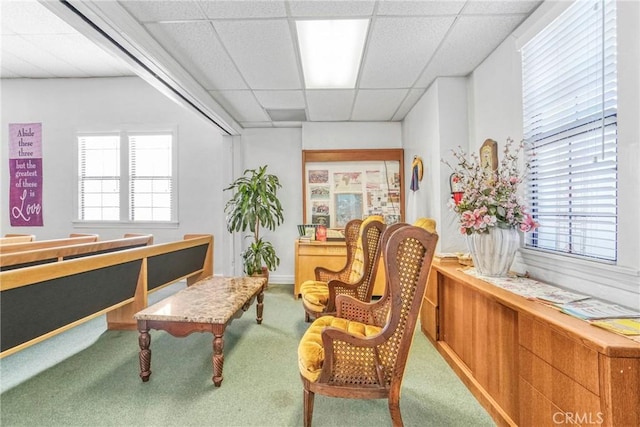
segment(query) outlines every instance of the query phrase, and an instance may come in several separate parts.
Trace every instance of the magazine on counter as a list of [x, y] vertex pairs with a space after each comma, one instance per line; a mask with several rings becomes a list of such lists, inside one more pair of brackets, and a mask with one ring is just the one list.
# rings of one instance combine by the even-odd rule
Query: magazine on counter
[[631, 309], [611, 303], [598, 300], [593, 298], [571, 302], [564, 304], [560, 307], [562, 312], [585, 320], [608, 319], [633, 318], [640, 318], [640, 311]]

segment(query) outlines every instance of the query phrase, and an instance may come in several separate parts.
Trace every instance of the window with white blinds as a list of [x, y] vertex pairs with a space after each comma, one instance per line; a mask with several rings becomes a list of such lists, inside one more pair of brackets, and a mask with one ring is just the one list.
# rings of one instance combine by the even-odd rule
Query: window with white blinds
[[130, 221], [170, 221], [172, 204], [172, 140], [171, 135], [163, 134], [155, 135], [129, 135], [130, 193]]
[[78, 136], [79, 174], [78, 218], [84, 221], [123, 221], [146, 222], [173, 221], [175, 216], [173, 136], [173, 132], [134, 132], [124, 131], [119, 133], [83, 135]]
[[527, 235], [527, 246], [586, 258], [615, 261], [617, 257], [617, 129], [616, 14], [615, 1], [594, 1], [578, 0], [553, 22], [522, 48], [524, 137], [529, 144], [527, 158], [531, 166], [526, 193], [532, 215], [541, 225], [536, 231]]
[[103, 221], [116, 221], [120, 219], [120, 197], [121, 179], [120, 156], [120, 137], [118, 133], [109, 135], [90, 135], [78, 137], [79, 169], [79, 204], [78, 202], [80, 220]]

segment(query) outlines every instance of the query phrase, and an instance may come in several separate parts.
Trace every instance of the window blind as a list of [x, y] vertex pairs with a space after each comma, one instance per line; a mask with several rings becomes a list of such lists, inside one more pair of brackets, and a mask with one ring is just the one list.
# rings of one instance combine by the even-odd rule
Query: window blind
[[130, 203], [130, 221], [170, 221], [172, 210], [172, 134], [160, 134], [152, 135], [147, 134], [143, 135], [129, 135]]
[[578, 0], [553, 22], [522, 48], [524, 138], [528, 142], [527, 159], [531, 167], [527, 182], [526, 195], [530, 205], [530, 212], [541, 225], [536, 231], [527, 234], [526, 246], [583, 257], [612, 261], [617, 259], [617, 118], [616, 17], [615, 0], [595, 1]]
[[78, 137], [79, 193], [78, 214], [80, 220], [119, 220], [120, 214], [120, 141], [119, 135], [82, 136]]

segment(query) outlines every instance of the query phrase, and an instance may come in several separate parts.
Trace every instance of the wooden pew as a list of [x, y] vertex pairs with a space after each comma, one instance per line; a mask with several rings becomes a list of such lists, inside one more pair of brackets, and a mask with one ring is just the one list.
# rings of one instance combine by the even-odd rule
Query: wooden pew
[[48, 240], [4, 244], [0, 245], [0, 253], [11, 253], [23, 251], [27, 251], [46, 248], [60, 247], [70, 245], [94, 242], [98, 241], [98, 235], [94, 234], [71, 234], [69, 238], [54, 239]]
[[213, 274], [213, 235], [186, 235], [184, 240], [131, 249], [0, 272], [0, 331], [1, 339], [0, 358], [4, 357], [105, 313], [109, 329], [137, 329], [133, 314], [147, 306], [149, 293], [186, 278], [188, 285]]
[[12, 244], [17, 243], [31, 242], [35, 240], [35, 236], [33, 235], [10, 234], [6, 234], [4, 237], [0, 237], [0, 245]]
[[87, 256], [150, 245], [153, 243], [153, 236], [148, 234], [125, 234], [124, 238], [105, 241], [101, 241], [64, 246], [9, 253], [0, 253], [0, 271], [4, 271], [8, 270], [61, 261]]

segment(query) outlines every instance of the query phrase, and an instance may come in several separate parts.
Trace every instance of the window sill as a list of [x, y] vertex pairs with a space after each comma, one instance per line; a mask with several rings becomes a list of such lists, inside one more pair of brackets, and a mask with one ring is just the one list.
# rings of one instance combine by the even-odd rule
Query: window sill
[[638, 295], [640, 291], [640, 270], [636, 267], [626, 267], [554, 254], [525, 248], [520, 248], [517, 261], [521, 264], [516, 270], [526, 270], [533, 278], [565, 288], [588, 294], [594, 297], [610, 301], [627, 306], [638, 305]]
[[147, 221], [73, 221], [73, 227], [75, 228], [108, 229], [129, 229], [133, 228], [138, 229], [175, 229], [179, 228], [179, 221], [173, 221], [151, 222]]

